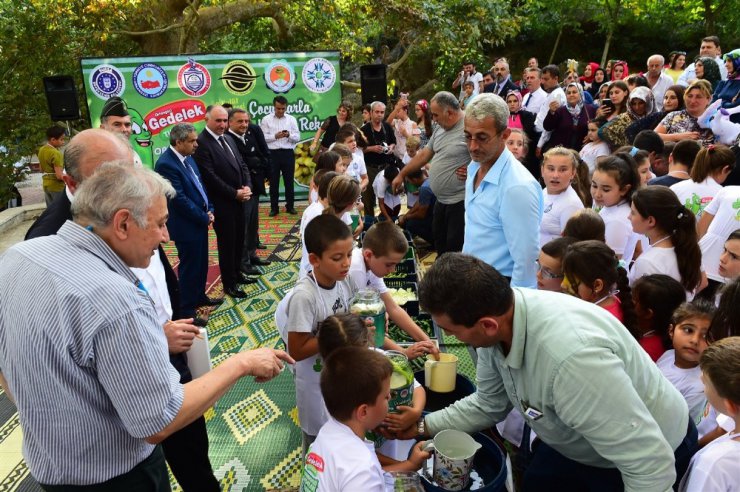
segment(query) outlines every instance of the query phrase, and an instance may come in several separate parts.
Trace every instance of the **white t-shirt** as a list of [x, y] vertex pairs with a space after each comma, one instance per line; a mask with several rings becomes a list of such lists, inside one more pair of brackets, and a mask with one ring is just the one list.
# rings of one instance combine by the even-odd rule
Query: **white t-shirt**
[[376, 177], [373, 183], [373, 187], [376, 197], [383, 197], [384, 203], [387, 208], [392, 209], [401, 204], [401, 199], [399, 195], [395, 195], [391, 193], [389, 184], [384, 177], [383, 172], [379, 172]]
[[628, 217], [631, 209], [627, 202], [621, 202], [620, 204], [613, 206], [602, 208], [599, 213], [605, 224], [605, 234], [606, 244], [618, 255], [623, 255], [625, 251], [625, 247], [631, 234], [633, 233], [631, 223]]
[[388, 290], [382, 278], [377, 277], [373, 272], [366, 268], [363, 256], [363, 250], [360, 248], [355, 248], [353, 251], [350, 268], [349, 276], [357, 287], [360, 289], [370, 289], [382, 294], [388, 291]]
[[693, 456], [687, 472], [681, 481], [679, 488], [680, 492], [703, 492], [736, 491], [740, 490], [740, 440], [732, 439], [729, 433], [716, 439], [700, 450]]
[[173, 311], [167, 285], [164, 267], [160, 258], [158, 250], [154, 250], [150, 260], [150, 264], [146, 269], [138, 268], [131, 268], [132, 272], [139, 278], [150, 297], [154, 305], [158, 321], [162, 325], [171, 319]]
[[576, 212], [584, 207], [583, 203], [574, 189], [570, 185], [568, 188], [559, 194], [554, 195], [548, 194], [546, 188], [542, 189], [544, 203], [543, 216], [540, 225], [540, 247], [551, 240], [560, 236], [567, 222]]
[[317, 203], [319, 199], [318, 194], [318, 190], [315, 188], [310, 190], [309, 197], [309, 203], [312, 204]]
[[408, 138], [402, 135], [401, 131], [404, 127], [409, 136], [413, 134], [414, 121], [408, 118], [404, 121], [394, 118], [392, 126], [394, 129], [396, 141], [396, 145], [394, 148], [394, 154], [401, 160], [406, 153], [406, 139]]
[[706, 207], [705, 212], [714, 216], [714, 217], [705, 234], [699, 242], [702, 255], [702, 268], [710, 279], [721, 282], [726, 282], [730, 280], [720, 276], [718, 272], [719, 260], [728, 236], [735, 230], [740, 228], [740, 209], [733, 207], [740, 199], [740, 186], [728, 186], [721, 189]]
[[[681, 283], [681, 276], [678, 268], [677, 259], [675, 248], [671, 248], [651, 247], [637, 258], [630, 269], [628, 275], [630, 285], [632, 286], [636, 280], [646, 275], [657, 274], [666, 274]], [[689, 302], [694, 298], [694, 291], [687, 291], [686, 294]]]
[[318, 434], [317, 438], [310, 446], [306, 456], [304, 469], [301, 479], [301, 492], [337, 492], [341, 491], [352, 492], [356, 491], [383, 492], [393, 489], [391, 477], [385, 475], [376, 456], [373, 443], [359, 438], [349, 427], [330, 417]]
[[[302, 248], [301, 264], [299, 270], [299, 279], [305, 277], [308, 272], [311, 268], [309, 260], [309, 254], [306, 247], [304, 233], [307, 226], [312, 220], [323, 213], [325, 207], [322, 203], [317, 201], [317, 202], [310, 204], [303, 212], [299, 229], [301, 238]], [[351, 215], [347, 212], [342, 215], [341, 220], [351, 226], [352, 222]]]
[[352, 160], [348, 166], [346, 172], [346, 174], [355, 179], [358, 183], [361, 182], [361, 176], [367, 175], [367, 171], [363, 151], [358, 147], [352, 155]]
[[[330, 289], [321, 288], [312, 277], [308, 276], [299, 280], [290, 294], [285, 307], [287, 318], [287, 332], [316, 334], [319, 323], [332, 315], [347, 313], [349, 309], [349, 304], [357, 289], [352, 281], [348, 279], [338, 282]], [[323, 366], [321, 356], [317, 354], [295, 363], [295, 380], [296, 400], [301, 428], [307, 434], [315, 436], [329, 417], [320, 391], [320, 374]]]
[[701, 182], [697, 183], [690, 179], [685, 180], [671, 185], [670, 188], [677, 196], [680, 202], [687, 208], [692, 211], [698, 220], [705, 208], [714, 197], [723, 187], [714, 180], [711, 176]]
[[590, 174], [593, 174], [596, 164], [597, 158], [601, 156], [605, 156], [610, 154], [609, 148], [607, 143], [602, 141], [600, 142], [590, 142], [583, 146], [579, 154], [583, 160], [588, 166]]
[[696, 422], [700, 417], [704, 410], [706, 399], [704, 393], [704, 386], [700, 378], [701, 374], [701, 370], [699, 366], [689, 369], [684, 369], [680, 368], [675, 365], [675, 350], [671, 349], [663, 353], [656, 363], [659, 369], [663, 374], [679, 391], [687, 402], [689, 408], [690, 418]]

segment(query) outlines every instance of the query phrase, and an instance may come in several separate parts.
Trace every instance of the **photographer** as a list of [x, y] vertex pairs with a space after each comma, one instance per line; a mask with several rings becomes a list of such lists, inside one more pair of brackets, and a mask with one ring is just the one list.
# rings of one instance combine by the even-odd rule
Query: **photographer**
[[[361, 130], [369, 144], [364, 150], [364, 154], [368, 177], [370, 183], [374, 182], [376, 176], [386, 165], [395, 161], [394, 151], [396, 144], [395, 130], [384, 120], [386, 105], [379, 101], [374, 101], [371, 105], [371, 118], [369, 122], [362, 126]], [[376, 198], [372, 187], [368, 186], [362, 194], [363, 203], [365, 208], [366, 220], [372, 220]], [[370, 225], [366, 223], [366, 228]]]
[[393, 127], [397, 144], [394, 150], [394, 154], [399, 160], [403, 159], [406, 152], [406, 139], [412, 135], [419, 133], [417, 124], [409, 118], [409, 102], [407, 93], [402, 93], [393, 110], [386, 119], [386, 122]]
[[473, 96], [477, 95], [481, 92], [483, 92], [483, 75], [479, 72], [476, 69], [475, 63], [471, 61], [467, 61], [463, 63], [463, 68], [459, 73], [453, 82], [452, 87], [454, 89], [460, 88], [460, 92], [458, 100], [463, 96], [464, 92], [463, 87], [465, 82], [469, 81], [473, 82]]

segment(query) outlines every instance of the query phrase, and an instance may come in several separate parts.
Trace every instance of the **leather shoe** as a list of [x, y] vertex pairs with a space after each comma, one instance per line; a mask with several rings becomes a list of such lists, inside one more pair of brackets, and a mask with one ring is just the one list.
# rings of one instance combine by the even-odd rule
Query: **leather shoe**
[[197, 316], [193, 318], [193, 325], [201, 327], [206, 327], [208, 321], [207, 319], [202, 317]]
[[225, 290], [224, 288], [224, 293], [234, 298], [244, 298], [248, 296], [248, 294], [242, 291], [237, 288], [226, 288]]
[[253, 284], [257, 282], [257, 280], [246, 276], [247, 275], [241, 275], [237, 277], [237, 281], [242, 284]]
[[271, 262], [267, 260], [264, 260], [258, 257], [251, 257], [250, 260], [251, 265], [263, 266], [267, 266], [271, 264]]
[[256, 249], [265, 250], [267, 249], [267, 245], [261, 242], [258, 242]]
[[287, 213], [291, 214], [292, 215], [297, 215], [298, 212], [293, 208], [286, 208]]
[[247, 268], [242, 267], [240, 271], [244, 276], [249, 275], [261, 275], [262, 272], [256, 268], [252, 266], [251, 266]]
[[277, 216], [279, 212], [275, 210], [271, 210], [273, 211], [270, 211], [269, 216], [272, 217]]
[[198, 306], [217, 306], [221, 304], [223, 302], [223, 298], [212, 298], [206, 297], [198, 303]]

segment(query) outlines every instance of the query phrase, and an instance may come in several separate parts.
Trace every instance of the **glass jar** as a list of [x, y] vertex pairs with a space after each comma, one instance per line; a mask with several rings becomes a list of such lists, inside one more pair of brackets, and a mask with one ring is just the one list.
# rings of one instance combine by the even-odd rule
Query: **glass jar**
[[392, 364], [393, 368], [390, 385], [390, 399], [388, 405], [388, 413], [397, 413], [397, 406], [410, 406], [413, 398], [414, 382], [413, 370], [406, 355], [398, 351], [388, 350], [385, 354]]
[[373, 341], [374, 346], [382, 348], [385, 338], [386, 312], [384, 303], [376, 291], [368, 289], [364, 289], [357, 292], [350, 302], [350, 312], [358, 315], [365, 320], [372, 320], [375, 330]]
[[390, 474], [393, 478], [394, 488], [393, 487], [394, 492], [424, 492], [424, 489], [421, 484], [419, 473], [411, 472], [390, 472]]

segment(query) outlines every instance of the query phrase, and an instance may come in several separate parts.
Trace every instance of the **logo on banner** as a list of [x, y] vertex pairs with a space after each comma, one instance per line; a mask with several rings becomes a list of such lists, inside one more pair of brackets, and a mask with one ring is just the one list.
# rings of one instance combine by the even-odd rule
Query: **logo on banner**
[[102, 64], [95, 67], [92, 71], [90, 77], [90, 85], [95, 95], [104, 100], [114, 96], [119, 96], [124, 92], [125, 86], [125, 81], [120, 71], [112, 65]]
[[181, 100], [169, 103], [154, 109], [145, 116], [143, 120], [152, 135], [156, 135], [163, 131], [166, 127], [180, 123], [195, 123], [205, 119], [206, 106], [201, 100]]
[[211, 76], [207, 69], [202, 65], [198, 63], [192, 58], [188, 58], [188, 62], [179, 69], [178, 74], [178, 84], [181, 90], [187, 95], [194, 97], [198, 97], [207, 93], [211, 85]]
[[168, 78], [166, 72], [158, 65], [151, 63], [143, 63], [136, 68], [133, 73], [132, 80], [135, 90], [141, 95], [147, 98], [156, 98], [162, 95], [166, 90], [168, 86]]
[[221, 78], [228, 91], [236, 95], [245, 95], [249, 93], [255, 88], [256, 84], [257, 74], [251, 65], [245, 61], [240, 60], [236, 60], [229, 63], [224, 67]]
[[291, 66], [287, 61], [283, 59], [273, 60], [267, 67], [264, 76], [267, 87], [276, 93], [286, 93], [294, 87], [296, 78], [295, 72]]
[[315, 58], [308, 61], [304, 66], [302, 72], [302, 79], [305, 86], [311, 91], [317, 93], [324, 93], [330, 90], [336, 82], [336, 72], [331, 62], [323, 58]]

